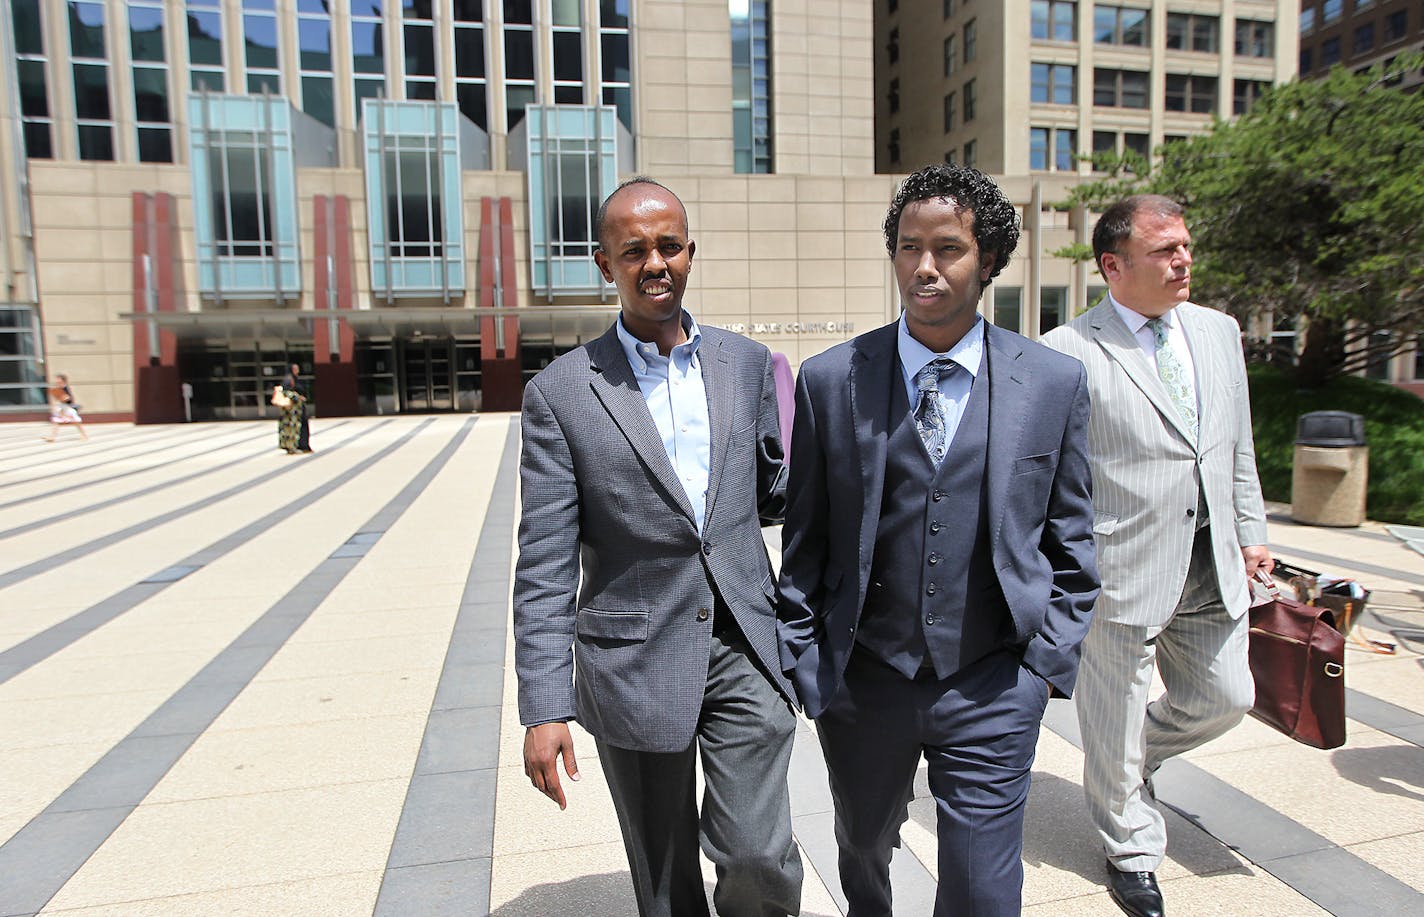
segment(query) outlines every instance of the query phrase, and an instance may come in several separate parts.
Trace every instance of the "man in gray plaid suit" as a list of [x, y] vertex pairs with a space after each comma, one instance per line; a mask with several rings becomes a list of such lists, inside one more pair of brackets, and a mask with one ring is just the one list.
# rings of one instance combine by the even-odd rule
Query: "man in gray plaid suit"
[[[568, 721], [575, 720], [594, 736], [623, 834], [641, 914], [664, 917], [708, 915], [698, 856], [699, 843], [717, 869], [714, 904], [723, 917], [798, 913], [803, 869], [792, 835], [786, 778], [795, 727], [793, 690], [780, 669], [775, 628], [775, 585], [760, 525], [779, 521], [784, 500], [784, 468], [770, 355], [766, 347], [729, 332], [699, 326], [681, 304], [695, 249], [681, 200], [651, 179], [635, 178], [616, 189], [598, 210], [595, 261], [620, 294], [621, 316], [603, 336], [558, 358], [527, 384], [523, 403], [522, 506], [514, 607], [520, 717], [526, 731], [525, 769], [535, 787], [565, 807], [558, 763], [572, 780], [579, 776]], [[695, 756], [700, 754], [706, 788], [700, 815], [695, 794]]]

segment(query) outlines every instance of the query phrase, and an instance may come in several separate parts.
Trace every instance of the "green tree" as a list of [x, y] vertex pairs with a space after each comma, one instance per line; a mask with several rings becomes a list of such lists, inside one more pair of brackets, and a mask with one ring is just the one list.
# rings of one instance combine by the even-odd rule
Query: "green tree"
[[[1164, 145], [1150, 171], [1140, 159], [1107, 158], [1094, 162], [1108, 177], [1077, 186], [1064, 206], [1099, 208], [1126, 193], [1161, 193], [1183, 203], [1194, 239], [1193, 299], [1231, 312], [1243, 321], [1268, 310], [1278, 318], [1298, 317], [1297, 330], [1305, 335], [1296, 370], [1298, 383], [1313, 388], [1335, 375], [1359, 369], [1372, 359], [1413, 346], [1424, 327], [1424, 93], [1397, 89], [1401, 76], [1424, 66], [1424, 56], [1412, 55], [1359, 74], [1337, 67], [1321, 80], [1299, 81], [1272, 88], [1235, 122], [1217, 122], [1209, 133]], [[1082, 259], [1077, 245], [1054, 254]]]

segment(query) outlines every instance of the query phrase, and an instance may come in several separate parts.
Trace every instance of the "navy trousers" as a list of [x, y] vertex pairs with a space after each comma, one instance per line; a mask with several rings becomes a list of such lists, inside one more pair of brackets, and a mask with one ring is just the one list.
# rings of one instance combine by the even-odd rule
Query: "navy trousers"
[[927, 760], [930, 791], [936, 802], [939, 873], [935, 917], [1018, 915], [1021, 909], [1023, 821], [1040, 724], [1049, 694], [1047, 682], [1023, 666], [1017, 652], [1005, 651], [992, 654], [941, 680], [931, 672], [910, 680], [859, 646], [852, 654], [841, 690], [816, 724], [833, 792], [841, 884], [849, 905], [848, 917], [891, 917], [890, 860], [907, 812], [920, 755]]

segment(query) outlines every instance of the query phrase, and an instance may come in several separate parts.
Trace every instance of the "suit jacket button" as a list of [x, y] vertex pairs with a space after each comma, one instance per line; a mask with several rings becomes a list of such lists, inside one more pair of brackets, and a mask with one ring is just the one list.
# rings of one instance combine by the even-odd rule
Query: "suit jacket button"
[[712, 552], [712, 546], [708, 543], [702, 543], [702, 553], [705, 555], [710, 555]]
[[925, 619], [925, 625], [931, 626], [935, 624], [936, 620], [935, 616], [932, 614], [928, 614]]
[[700, 622], [708, 620], [710, 615], [709, 611], [706, 607], [702, 607], [697, 611], [696, 619]]

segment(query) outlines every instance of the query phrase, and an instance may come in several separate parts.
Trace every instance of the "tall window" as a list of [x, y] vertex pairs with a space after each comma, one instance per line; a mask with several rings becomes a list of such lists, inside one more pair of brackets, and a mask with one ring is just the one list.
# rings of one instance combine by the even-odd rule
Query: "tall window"
[[1209, 114], [1216, 110], [1217, 78], [1213, 76], [1169, 74], [1166, 77], [1165, 110], [1170, 111]]
[[297, 199], [292, 149], [291, 106], [287, 98], [232, 94], [217, 96], [202, 94], [188, 97], [189, 159], [192, 169], [195, 248], [199, 290], [203, 295], [217, 298], [268, 299], [283, 302], [300, 292], [301, 274], [297, 253]]
[[275, 0], [242, 0], [242, 16], [246, 81], [246, 92], [253, 94], [269, 93], [277, 96], [282, 93], [280, 63], [278, 20], [275, 10]]
[[1042, 287], [1040, 291], [1039, 326], [1039, 334], [1046, 333], [1061, 324], [1065, 320], [1068, 295], [1068, 287]]
[[488, 131], [487, 89], [482, 0], [453, 0], [456, 98], [459, 110], [466, 119]]
[[901, 138], [900, 129], [898, 127], [890, 129], [887, 148], [889, 158], [892, 163], [899, 163], [901, 156]]
[[537, 101], [535, 49], [532, 0], [503, 0], [504, 21], [503, 30], [503, 41], [505, 60], [505, 76], [506, 128], [511, 129], [524, 119], [524, 107]]
[[964, 60], [966, 64], [973, 62], [976, 58], [977, 54], [977, 20], [972, 20], [964, 26], [963, 34], [964, 38]]
[[1339, 62], [1340, 58], [1340, 38], [1337, 36], [1328, 38], [1321, 42], [1320, 46], [1321, 56], [1321, 66], [1327, 68]]
[[1353, 53], [1357, 55], [1368, 52], [1374, 48], [1375, 42], [1375, 23], [1367, 22], [1356, 27], [1353, 37]]
[[1031, 67], [1031, 101], [1036, 103], [1070, 105], [1075, 103], [1076, 83], [1076, 66], [1063, 64], [1033, 63]]
[[1169, 13], [1167, 18], [1166, 47], [1170, 50], [1177, 50], [1208, 53], [1216, 53], [1219, 49], [1219, 17], [1199, 14]]
[[1303, 35], [1308, 33], [1314, 29], [1316, 20], [1316, 9], [1313, 7], [1306, 7], [1301, 9], [1299, 16], [1299, 32]]
[[1075, 171], [1077, 166], [1077, 130], [1062, 128], [1030, 128], [1030, 169], [1037, 171]]
[[887, 43], [887, 54], [889, 63], [893, 64], [898, 62], [899, 56], [899, 29], [896, 27], [891, 29], [889, 35]]
[[629, 8], [631, 0], [600, 0], [599, 44], [602, 103], [617, 107], [619, 121], [631, 131], [634, 125], [632, 100]]
[[107, 161], [114, 160], [113, 117], [109, 93], [110, 68], [105, 37], [105, 6], [99, 2], [76, 2], [68, 2], [72, 70], [79, 152], [80, 159]]
[[357, 116], [361, 116], [363, 100], [383, 95], [385, 88], [385, 75], [386, 27], [381, 0], [350, 0], [350, 6], [355, 103]]
[[440, 256], [443, 252], [443, 234], [439, 188], [437, 151], [428, 147], [424, 149], [404, 148], [386, 151], [382, 161], [382, 185], [385, 190], [386, 230], [391, 256], [395, 258], [427, 258]]
[[1094, 43], [1144, 47], [1148, 46], [1150, 34], [1149, 21], [1150, 12], [1146, 9], [1099, 4], [1094, 6]]
[[1272, 58], [1274, 54], [1274, 22], [1237, 19], [1235, 25], [1235, 55], [1240, 56], [1258, 58]]
[[172, 128], [169, 104], [168, 71], [166, 56], [163, 0], [129, 0], [128, 9], [132, 72], [138, 151], [140, 162], [173, 162]]
[[606, 289], [590, 255], [598, 244], [592, 232], [598, 203], [616, 186], [616, 124], [613, 112], [604, 108], [561, 106], [535, 108], [528, 124], [529, 146], [530, 256], [533, 287], [549, 298], [561, 293], [584, 293]]
[[1404, 8], [1386, 15], [1384, 22], [1384, 41], [1391, 42], [1404, 38], [1407, 32], [1408, 13]]
[[769, 63], [770, 21], [768, 0], [729, 0], [732, 45], [734, 160], [735, 171], [739, 173], [767, 173], [772, 172], [770, 67]]
[[1335, 22], [1341, 17], [1343, 8], [1343, 0], [1324, 0], [1321, 4], [1321, 16], [1323, 24], [1329, 24]]
[[330, 126], [335, 127], [335, 109], [332, 52], [332, 22], [328, 10], [329, 0], [297, 0], [297, 19], [300, 77], [302, 96], [302, 109], [309, 115]]
[[887, 102], [890, 114], [898, 112], [900, 100], [899, 78], [892, 78], [889, 82], [887, 96]]
[[44, 378], [40, 368], [40, 332], [38, 318], [32, 305], [0, 304], [0, 407], [39, 406], [46, 403]]
[[1076, 4], [1070, 0], [1031, 0], [1031, 37], [1038, 40], [1076, 41]]
[[997, 283], [992, 286], [992, 292], [994, 308], [993, 323], [998, 326], [1017, 333], [1021, 330], [1021, 319], [1022, 287], [1001, 286]]
[[977, 141], [972, 139], [963, 144], [963, 166], [973, 168], [977, 166]]
[[223, 56], [221, 0], [187, 0], [186, 17], [191, 87], [195, 90], [207, 89], [214, 92], [223, 92], [226, 84]]
[[584, 101], [584, 80], [582, 26], [582, 13], [580, 0], [552, 0], [551, 40], [553, 75], [553, 90], [555, 104], [583, 105]]
[[30, 158], [53, 158], [52, 129], [53, 122], [49, 102], [46, 60], [39, 0], [12, 0], [11, 10], [17, 60], [16, 65], [25, 153]]
[[956, 59], [957, 52], [956, 49], [956, 35], [950, 35], [944, 39], [943, 46], [943, 61], [944, 67], [943, 76], [948, 77], [954, 73], [957, 64]]
[[1115, 107], [1143, 109], [1148, 108], [1148, 73], [1144, 71], [1135, 71], [1095, 68], [1094, 73], [1094, 105], [1101, 107]]
[[1234, 82], [1233, 113], [1237, 115], [1244, 114], [1253, 106], [1270, 87], [1270, 83], [1262, 81], [1237, 79]]
[[402, 0], [403, 73], [406, 98], [416, 100], [435, 100], [437, 95], [434, 28], [431, 16], [432, 0]]
[[964, 83], [963, 90], [964, 121], [966, 124], [974, 120], [976, 116], [977, 96], [977, 90], [976, 81], [972, 79]]
[[943, 115], [944, 133], [950, 133], [954, 128], [956, 109], [956, 96], [954, 92], [950, 92], [944, 96], [943, 103]]

